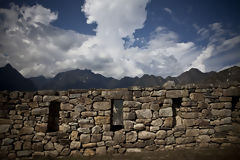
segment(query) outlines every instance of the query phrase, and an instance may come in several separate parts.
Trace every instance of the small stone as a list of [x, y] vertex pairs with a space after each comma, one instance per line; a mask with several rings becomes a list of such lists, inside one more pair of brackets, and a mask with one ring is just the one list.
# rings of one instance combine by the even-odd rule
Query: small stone
[[142, 124], [138, 124], [134, 125], [134, 129], [137, 130], [144, 130], [145, 129], [145, 125], [141, 123]]
[[80, 149], [81, 143], [78, 141], [72, 141], [70, 145], [70, 149]]
[[34, 130], [33, 127], [23, 127], [19, 132], [20, 135], [28, 135], [32, 134]]
[[31, 155], [32, 153], [32, 151], [26, 151], [28, 150], [24, 151], [17, 151], [17, 157], [27, 157]]
[[58, 156], [58, 152], [55, 150], [51, 151], [46, 151], [44, 152], [46, 157], [57, 157]]
[[159, 139], [165, 139], [167, 134], [166, 135], [166, 131], [162, 130], [159, 130], [156, 134], [156, 138]]
[[126, 152], [128, 153], [132, 153], [137, 152], [135, 153], [142, 152], [142, 149], [140, 148], [127, 148]]
[[137, 138], [137, 132], [136, 131], [132, 131], [127, 133], [126, 134], [126, 140], [127, 144], [129, 142], [136, 142]]
[[193, 101], [204, 101], [204, 95], [201, 93], [191, 93], [190, 95], [190, 99]]
[[155, 136], [155, 133], [150, 132], [146, 131], [140, 131], [138, 134], [138, 138], [141, 139], [145, 140], [148, 139], [155, 138], [156, 134]]
[[151, 125], [156, 126], [161, 126], [163, 124], [163, 120], [160, 118], [157, 119], [152, 121], [151, 124]]
[[60, 108], [61, 110], [68, 111], [72, 111], [73, 109], [73, 105], [69, 103], [61, 103]]

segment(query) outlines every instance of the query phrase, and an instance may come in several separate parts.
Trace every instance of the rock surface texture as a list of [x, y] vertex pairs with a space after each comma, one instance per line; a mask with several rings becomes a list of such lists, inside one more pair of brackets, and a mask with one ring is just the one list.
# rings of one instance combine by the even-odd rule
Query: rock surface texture
[[[12, 92], [4, 91], [0, 91], [0, 112], [6, 114], [0, 114], [0, 156], [11, 159], [22, 158], [33, 158], [45, 156], [52, 157], [61, 157], [73, 155], [81, 155], [85, 156], [132, 152], [152, 151], [180, 149], [220, 148], [229, 147], [240, 147], [240, 85], [230, 86], [204, 87], [193, 85], [177, 86], [172, 82], [165, 85], [164, 88], [149, 88], [133, 87], [126, 89], [120, 89], [106, 90], [102, 89], [82, 90], [54, 91], [22, 92], [16, 91]], [[122, 100], [122, 104], [119, 104], [122, 113], [122, 125], [113, 126], [113, 104], [114, 100]]]

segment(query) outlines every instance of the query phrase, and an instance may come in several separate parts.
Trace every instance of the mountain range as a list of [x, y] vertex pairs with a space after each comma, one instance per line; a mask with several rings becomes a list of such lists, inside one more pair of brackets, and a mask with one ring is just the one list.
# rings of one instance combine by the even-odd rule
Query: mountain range
[[166, 77], [165, 79], [160, 76], [148, 75], [146, 74], [141, 77], [125, 77], [119, 80], [112, 78], [105, 77], [100, 74], [96, 74], [91, 71], [86, 69], [84, 70], [77, 69], [59, 73], [53, 78], [46, 78], [43, 76], [28, 78], [23, 77], [18, 71], [9, 64], [8, 64], [0, 69], [0, 90], [7, 90], [14, 91], [12, 90], [25, 91], [45, 90], [49, 89], [58, 90], [79, 89], [100, 88], [104, 88], [108, 89], [113, 88], [126, 88], [130, 86], [140, 86], [145, 87], [162, 86], [166, 82], [170, 80], [178, 84], [182, 85], [192, 83], [201, 84], [212, 83], [216, 84], [225, 83], [229, 84], [237, 82], [238, 84], [240, 81], [240, 67], [236, 66], [223, 70], [219, 72], [209, 72], [203, 73], [197, 69], [193, 68], [183, 73], [176, 77]]

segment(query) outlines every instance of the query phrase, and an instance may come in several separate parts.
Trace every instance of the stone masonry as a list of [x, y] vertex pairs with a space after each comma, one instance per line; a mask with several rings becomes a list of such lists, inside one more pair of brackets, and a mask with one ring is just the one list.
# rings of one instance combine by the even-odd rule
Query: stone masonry
[[[99, 89], [61, 91], [15, 92], [0, 91], [0, 154], [3, 158], [5, 156], [10, 159], [23, 158], [32, 158], [44, 156], [57, 157], [61, 157], [73, 155], [82, 155], [87, 156], [131, 152], [151, 151], [181, 149], [216, 148], [220, 148], [236, 146], [240, 146], [240, 85], [223, 87], [201, 87], [193, 85], [158, 88], [149, 88], [133, 87], [126, 89], [117, 89], [109, 90]], [[122, 114], [123, 126], [112, 126], [112, 104], [114, 100], [122, 100]], [[53, 108], [50, 107], [54, 103]]]

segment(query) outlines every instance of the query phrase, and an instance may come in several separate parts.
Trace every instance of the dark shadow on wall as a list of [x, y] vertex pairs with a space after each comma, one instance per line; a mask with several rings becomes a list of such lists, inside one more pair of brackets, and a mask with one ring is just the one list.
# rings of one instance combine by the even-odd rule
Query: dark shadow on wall
[[55, 132], [59, 130], [59, 114], [60, 106], [60, 102], [56, 102], [54, 101], [50, 103], [49, 109], [48, 124], [47, 132]]

